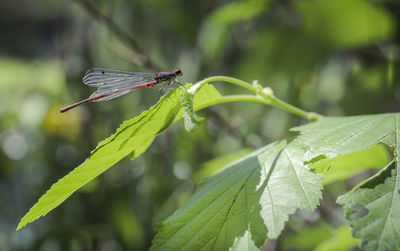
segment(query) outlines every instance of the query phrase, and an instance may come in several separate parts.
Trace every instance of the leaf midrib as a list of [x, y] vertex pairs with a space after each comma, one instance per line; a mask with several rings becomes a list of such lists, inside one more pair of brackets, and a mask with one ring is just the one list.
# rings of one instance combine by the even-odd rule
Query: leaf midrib
[[305, 189], [300, 179], [296, 170], [296, 168], [291, 156], [286, 149], [283, 149], [283, 150], [287, 156], [290, 161], [292, 168], [290, 169], [292, 169], [299, 184], [302, 190], [302, 191], [306, 197], [310, 208], [312, 208], [312, 204], [308, 194]]

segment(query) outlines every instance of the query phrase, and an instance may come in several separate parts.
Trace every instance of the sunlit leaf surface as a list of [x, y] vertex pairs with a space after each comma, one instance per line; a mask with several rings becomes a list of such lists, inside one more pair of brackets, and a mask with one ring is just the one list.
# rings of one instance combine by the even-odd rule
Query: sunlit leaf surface
[[[310, 164], [325, 158], [331, 158], [345, 154], [366, 149], [378, 143], [384, 143], [389, 146], [398, 148], [398, 127], [399, 121], [397, 113], [379, 115], [329, 118], [294, 129], [299, 135], [291, 139], [273, 143], [258, 150], [232, 163], [217, 174], [205, 180], [194, 195], [179, 209], [170, 217], [156, 228], [159, 232], [154, 241], [153, 249], [206, 249], [225, 250], [237, 244], [239, 240], [252, 238], [245, 243], [255, 243], [256, 247], [261, 247], [267, 238], [277, 238], [281, 232], [288, 217], [298, 209], [312, 210], [316, 208], [321, 195], [322, 184], [320, 175], [312, 172], [306, 167]], [[371, 208], [370, 214], [387, 212], [388, 205], [378, 203], [376, 208]], [[399, 219], [395, 210], [389, 210], [390, 216], [386, 219]], [[392, 191], [398, 191], [398, 182], [388, 189], [398, 198], [398, 194]], [[399, 233], [399, 224], [389, 221], [393, 231]], [[366, 228], [366, 232], [376, 233], [372, 228]], [[399, 180], [395, 175], [393, 173], [393, 180]], [[394, 247], [399, 244], [392, 243], [390, 247]], [[388, 207], [393, 209], [397, 204]], [[398, 161], [395, 168], [399, 168]]]
[[154, 240], [154, 249], [186, 249], [190, 250], [205, 249], [225, 250], [232, 246], [238, 239], [249, 238], [258, 246], [262, 245], [265, 241], [266, 235], [270, 238], [277, 238], [284, 226], [284, 222], [288, 220], [289, 215], [299, 208], [312, 210], [316, 207], [321, 196], [321, 176], [311, 172], [302, 164], [302, 151], [295, 142], [281, 141], [264, 147], [231, 164], [221, 172], [206, 180], [189, 200], [169, 218], [158, 226], [159, 233]]
[[[87, 160], [52, 186], [29, 211], [22, 219], [18, 225], [17, 230], [40, 217], [45, 215], [63, 202], [78, 189], [105, 171], [124, 157], [128, 155], [135, 158], [144, 152], [151, 144], [156, 136], [170, 126], [173, 122], [178, 120], [177, 115], [180, 110], [179, 95], [180, 89], [175, 89], [168, 94], [162, 97], [158, 103], [135, 118], [125, 121], [115, 133], [100, 143]], [[205, 85], [199, 92], [200, 101], [195, 99], [194, 106], [203, 106], [208, 102], [212, 103], [219, 99], [220, 95], [212, 85]]]
[[[399, 158], [400, 150], [400, 118], [399, 114], [383, 114], [379, 115], [370, 115], [341, 118], [332, 118], [323, 120], [320, 122], [294, 129], [300, 131], [303, 135], [299, 137], [305, 142], [308, 148], [307, 161], [320, 156], [333, 156], [349, 152], [362, 150], [378, 143], [384, 143], [393, 149], [395, 158], [393, 164], [385, 169], [377, 175], [371, 178], [365, 183], [339, 199], [339, 203], [343, 205], [348, 219], [353, 227], [352, 232], [354, 236], [361, 239], [361, 246], [366, 250], [394, 250], [400, 247], [400, 178], [398, 174], [400, 170], [400, 162]], [[387, 170], [393, 169], [392, 173]]]

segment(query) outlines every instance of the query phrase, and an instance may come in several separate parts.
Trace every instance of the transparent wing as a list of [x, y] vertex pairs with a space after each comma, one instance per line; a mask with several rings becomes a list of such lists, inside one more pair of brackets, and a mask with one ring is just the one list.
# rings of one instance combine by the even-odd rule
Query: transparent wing
[[[123, 91], [119, 92], [116, 92], [111, 94], [98, 99], [91, 101], [94, 102], [99, 102], [113, 99], [127, 94], [136, 89], [132, 89], [130, 90]], [[104, 94], [102, 93], [98, 93], [98, 91], [94, 92], [89, 98], [92, 98]]]
[[91, 98], [101, 95], [107, 95], [103, 97], [92, 101], [97, 102], [114, 99], [135, 90], [134, 88], [128, 90], [122, 91], [117, 91], [129, 87], [130, 87], [147, 83], [154, 81], [155, 75], [154, 73], [134, 72], [123, 71], [103, 68], [92, 68], [87, 71], [83, 79], [83, 83], [90, 86], [98, 87], [97, 91], [93, 93], [90, 97]]
[[107, 86], [111, 88], [116, 88], [118, 89], [131, 86], [135, 83], [140, 83], [140, 82], [144, 83], [152, 81], [155, 77], [155, 73], [136, 72], [132, 72], [117, 70], [102, 68], [90, 68], [86, 73], [83, 79], [83, 83], [89, 86], [100, 87]]

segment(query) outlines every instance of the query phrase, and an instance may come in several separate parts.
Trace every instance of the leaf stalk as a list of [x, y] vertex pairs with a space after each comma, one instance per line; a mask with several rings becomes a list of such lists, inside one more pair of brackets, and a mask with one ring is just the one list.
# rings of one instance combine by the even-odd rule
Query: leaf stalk
[[202, 80], [193, 85], [188, 91], [190, 93], [194, 95], [203, 85], [213, 82], [223, 82], [232, 84], [237, 85], [250, 91], [254, 93], [254, 95], [237, 95], [223, 96], [226, 102], [241, 101], [251, 101], [273, 106], [277, 107], [295, 115], [306, 119], [310, 121], [315, 121], [320, 119], [324, 116], [313, 112], [308, 112], [301, 109], [283, 101], [275, 96], [273, 90], [268, 87], [264, 87], [259, 84], [257, 80], [254, 80], [251, 85], [250, 83], [235, 78], [224, 76], [214, 76]]

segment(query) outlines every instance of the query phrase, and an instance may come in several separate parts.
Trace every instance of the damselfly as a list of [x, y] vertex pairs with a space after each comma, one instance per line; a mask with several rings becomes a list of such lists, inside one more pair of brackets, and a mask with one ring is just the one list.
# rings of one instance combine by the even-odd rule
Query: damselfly
[[143, 72], [132, 72], [101, 68], [92, 68], [87, 71], [83, 79], [83, 83], [89, 86], [97, 87], [98, 88], [89, 98], [85, 99], [61, 109], [61, 113], [65, 112], [79, 105], [89, 102], [98, 102], [113, 99], [119, 97], [139, 88], [144, 87], [152, 86], [163, 83], [164, 84], [160, 89], [164, 91], [172, 83], [179, 83], [176, 79], [177, 77], [182, 75], [182, 71], [178, 69], [172, 72], [147, 73]]

